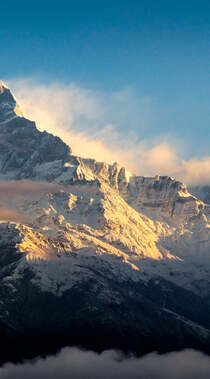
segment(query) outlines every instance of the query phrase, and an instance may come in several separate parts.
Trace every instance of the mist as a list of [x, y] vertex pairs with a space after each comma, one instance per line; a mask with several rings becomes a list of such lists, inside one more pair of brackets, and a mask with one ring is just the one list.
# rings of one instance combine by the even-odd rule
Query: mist
[[26, 180], [22, 180], [20, 181], [0, 181], [0, 221], [24, 223], [30, 223], [31, 219], [25, 212], [21, 207], [24, 202], [28, 200], [31, 201], [40, 199], [44, 195], [50, 192], [52, 193], [57, 192], [63, 188], [63, 187], [57, 184], [53, 183], [42, 182], [38, 182]]
[[[157, 109], [158, 105], [149, 97], [138, 97], [132, 89], [125, 89], [120, 92], [110, 94], [84, 89], [73, 83], [69, 84], [56, 83], [42, 84], [37, 80], [33, 79], [12, 80], [8, 83], [16, 95], [25, 116], [36, 121], [39, 130], [45, 130], [61, 137], [72, 148], [73, 152], [77, 155], [111, 163], [117, 162], [128, 169], [133, 173], [146, 176], [165, 175], [173, 176], [189, 185], [210, 184], [210, 155], [184, 159], [184, 153], [187, 148], [187, 142], [176, 139], [165, 131], [158, 130], [155, 126], [157, 115], [161, 116], [162, 109]], [[151, 130], [151, 138], [147, 139], [143, 138], [145, 129]]]
[[210, 358], [202, 353], [194, 350], [187, 350], [160, 355], [153, 353], [147, 355], [142, 358], [130, 357], [126, 357], [121, 353], [113, 350], [105, 351], [100, 354], [90, 351], [84, 351], [77, 348], [64, 348], [58, 355], [45, 358], [40, 358], [20, 364], [6, 363], [0, 370], [0, 379], [35, 379], [40, 378], [81, 379], [87, 378], [92, 379], [116, 379], [116, 377], [123, 379], [196, 379], [209, 379], [210, 371]]
[[[23, 204], [28, 201], [30, 202], [39, 200], [47, 194], [49, 193], [53, 194], [62, 191], [69, 193], [75, 192], [79, 193], [83, 193], [83, 188], [78, 185], [73, 184], [63, 185], [55, 183], [44, 182], [40, 182], [28, 180], [12, 180], [8, 181], [0, 181], [0, 221], [25, 223], [27, 224], [32, 222], [31, 216], [26, 215], [25, 208]], [[92, 188], [85, 187], [86, 193], [92, 193]]]

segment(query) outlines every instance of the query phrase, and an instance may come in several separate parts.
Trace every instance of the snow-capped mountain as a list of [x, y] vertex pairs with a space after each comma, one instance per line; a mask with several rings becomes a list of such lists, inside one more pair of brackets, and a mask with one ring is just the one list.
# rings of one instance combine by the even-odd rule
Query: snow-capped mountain
[[[194, 189], [191, 194], [185, 185], [168, 176], [149, 178], [134, 175], [116, 163], [112, 165], [74, 156], [70, 148], [58, 137], [38, 130], [35, 123], [24, 118], [15, 98], [7, 87], [0, 82], [0, 298], [0, 334], [4, 342], [3, 357], [11, 352], [11, 341], [15, 352], [36, 354], [64, 344], [80, 344], [94, 348], [118, 347], [143, 353], [154, 349], [163, 350], [187, 347], [195, 347], [209, 351], [210, 325], [209, 301], [210, 283], [210, 205], [198, 196], [203, 191]], [[28, 343], [29, 339], [35, 341], [29, 349]]]

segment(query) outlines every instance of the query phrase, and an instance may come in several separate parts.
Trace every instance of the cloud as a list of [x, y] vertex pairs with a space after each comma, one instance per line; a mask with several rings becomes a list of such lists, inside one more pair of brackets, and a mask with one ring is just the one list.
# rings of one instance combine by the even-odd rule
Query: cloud
[[2, 197], [16, 196], [20, 196], [35, 195], [33, 196], [38, 197], [42, 194], [49, 192], [53, 192], [58, 191], [61, 187], [61, 186], [55, 183], [41, 182], [26, 180], [21, 180], [15, 181], [11, 180], [9, 181], [0, 181], [0, 199], [2, 199]]
[[20, 364], [6, 363], [0, 370], [0, 379], [33, 379], [42, 378], [49, 379], [58, 377], [61, 379], [82, 379], [86, 378], [97, 379], [114, 379], [118, 377], [122, 379], [197, 379], [209, 379], [210, 373], [210, 358], [200, 352], [192, 350], [187, 350], [179, 352], [174, 352], [162, 355], [155, 353], [148, 354], [142, 358], [126, 357], [114, 350], [104, 351], [101, 355], [91, 351], [83, 351], [76, 348], [65, 348], [56, 356], [51, 356], [44, 359], [40, 357], [38, 360], [30, 361]]
[[22, 205], [24, 201], [28, 200], [32, 201], [38, 199], [43, 195], [49, 192], [53, 193], [59, 191], [63, 187], [53, 183], [36, 182], [25, 180], [21, 181], [0, 181], [0, 221], [9, 222], [15, 222], [27, 224], [31, 222], [30, 216], [26, 215]]
[[196, 185], [200, 183], [203, 184], [210, 184], [210, 157], [206, 156], [201, 159], [200, 160], [195, 158], [188, 161], [182, 161], [181, 169], [180, 175], [184, 178], [185, 182], [192, 185]]
[[[40, 198], [48, 193], [57, 193], [61, 191], [64, 191], [68, 193], [80, 192], [83, 193], [84, 189], [80, 186], [75, 185], [60, 185], [55, 183], [41, 182], [26, 180], [11, 181], [0, 181], [0, 221], [15, 222], [21, 223], [30, 224], [32, 220], [29, 215], [26, 215], [25, 206], [27, 201], [32, 202], [40, 199]], [[92, 188], [86, 187], [86, 192], [92, 193]]]
[[23, 223], [27, 223], [29, 222], [29, 218], [26, 216], [16, 211], [6, 208], [1, 208], [0, 206], [0, 221]]
[[161, 143], [151, 149], [145, 150], [143, 154], [140, 154], [139, 161], [141, 163], [142, 171], [144, 175], [165, 175], [172, 176], [180, 180], [188, 185], [210, 185], [210, 157], [208, 156], [198, 159], [194, 158], [189, 160], [180, 159], [174, 147], [173, 147], [167, 143]]
[[[187, 184], [210, 184], [210, 157], [183, 159], [185, 147], [180, 141], [174, 139], [163, 130], [158, 130], [155, 126], [156, 118], [160, 117], [162, 111], [150, 97], [138, 97], [134, 90], [128, 88], [121, 91], [107, 94], [82, 88], [75, 84], [63, 84], [59, 83], [43, 84], [31, 79], [10, 81], [9, 85], [17, 96], [26, 117], [36, 120], [38, 128], [60, 136], [65, 142], [71, 146], [75, 154], [85, 157], [94, 158], [99, 161], [104, 161], [111, 163], [116, 161], [138, 175], [152, 176], [157, 175], [166, 175], [173, 176]], [[143, 137], [145, 130], [150, 130], [152, 138], [143, 139]], [[157, 124], [161, 123], [157, 119]]]

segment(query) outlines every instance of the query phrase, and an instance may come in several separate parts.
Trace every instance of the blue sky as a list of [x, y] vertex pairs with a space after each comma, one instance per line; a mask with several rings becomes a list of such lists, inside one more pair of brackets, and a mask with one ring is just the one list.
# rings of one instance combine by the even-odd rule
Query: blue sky
[[[132, 115], [130, 103], [124, 123], [121, 117], [110, 115], [110, 122], [117, 124], [118, 131], [126, 135], [128, 127], [140, 136], [148, 139], [155, 136], [170, 135], [170, 140], [180, 141], [183, 157], [188, 158], [209, 155], [209, 137], [210, 59], [210, 2], [202, 0], [198, 1], [192, 0], [172, 1], [154, 0], [70, 1], [51, 2], [47, 1], [13, 1], [0, 3], [0, 58], [1, 78], [8, 80], [27, 77], [38, 77], [41, 83], [51, 83], [55, 82], [68, 83], [73, 82], [82, 88], [102, 93], [108, 99], [113, 92], [121, 92], [129, 89], [132, 93], [135, 114]], [[137, 121], [141, 117], [142, 107], [138, 108], [138, 99], [146, 99], [146, 108], [149, 104], [147, 121], [143, 125]]]

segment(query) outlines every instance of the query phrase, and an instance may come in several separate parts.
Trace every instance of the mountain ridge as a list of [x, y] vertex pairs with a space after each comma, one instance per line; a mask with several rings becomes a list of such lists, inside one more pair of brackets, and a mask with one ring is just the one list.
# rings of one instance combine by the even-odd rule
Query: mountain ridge
[[[93, 337], [93, 348], [117, 347], [142, 353], [156, 349], [161, 350], [189, 347], [197, 347], [209, 352], [210, 317], [204, 313], [209, 309], [210, 278], [210, 238], [209, 205], [190, 193], [184, 184], [168, 176], [149, 178], [134, 175], [116, 163], [112, 165], [92, 159], [86, 159], [73, 155], [71, 148], [60, 139], [45, 131], [41, 132], [37, 129], [35, 123], [25, 118], [9, 89], [0, 84], [0, 277], [1, 283], [0, 296], [0, 336], [4, 336], [6, 344], [21, 337], [26, 342], [22, 346], [23, 352], [30, 336], [35, 340], [36, 332], [40, 339], [45, 334], [54, 336], [54, 346], [74, 343], [88, 345]], [[46, 303], [51, 311], [50, 320], [46, 310], [38, 303]], [[194, 308], [192, 303], [199, 304], [200, 310]], [[14, 316], [18, 308], [18, 317]]]

